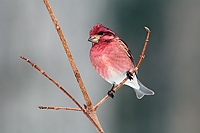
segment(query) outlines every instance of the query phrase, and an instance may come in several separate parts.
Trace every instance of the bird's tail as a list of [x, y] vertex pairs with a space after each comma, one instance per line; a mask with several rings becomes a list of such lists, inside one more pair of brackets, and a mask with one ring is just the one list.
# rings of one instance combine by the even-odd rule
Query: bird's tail
[[136, 93], [137, 98], [140, 99], [145, 95], [154, 95], [154, 92], [146, 87], [138, 80], [136, 76], [131, 80], [128, 80], [124, 83], [127, 85], [133, 88]]
[[138, 80], [138, 83], [140, 87], [139, 89], [135, 89], [134, 87], [134, 89], [136, 93], [137, 98], [140, 99], [145, 95], [154, 95], [154, 92], [153, 91], [149, 89], [145, 86]]

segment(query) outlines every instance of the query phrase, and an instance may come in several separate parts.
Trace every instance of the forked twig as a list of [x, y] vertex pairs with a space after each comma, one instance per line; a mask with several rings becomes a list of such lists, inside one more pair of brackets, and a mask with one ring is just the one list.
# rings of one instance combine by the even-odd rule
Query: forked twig
[[[59, 107], [47, 107], [39, 106], [39, 109], [44, 109], [63, 110], [67, 110], [82, 111], [88, 118], [93, 124], [96, 128], [99, 133], [104, 133], [104, 132], [100, 124], [96, 114], [96, 109], [109, 97], [108, 95], [104, 97], [101, 101], [94, 106], [93, 106], [89, 97], [86, 90], [82, 80], [79, 72], [75, 64], [70, 51], [67, 44], [61, 29], [55, 16], [49, 4], [48, 0], [43, 0], [46, 6], [52, 20], [54, 24], [62, 43], [67, 55], [77, 81], [81, 90], [87, 105], [85, 110], [67, 91], [50, 77], [34, 63], [30, 62], [30, 60], [25, 58], [22, 56], [20, 56], [20, 57], [29, 63], [41, 73], [51, 81], [67, 95], [80, 109], [71, 108]], [[144, 28], [148, 31], [147, 36], [143, 50], [137, 65], [131, 73], [135, 73], [138, 69], [141, 63], [144, 58], [144, 55], [148, 41], [150, 33], [150, 30], [146, 27]], [[128, 78], [126, 77], [118, 86], [114, 88], [114, 91], [116, 91], [126, 82]]]
[[[146, 49], [146, 47], [148, 43], [151, 30], [150, 32], [149, 28], [145, 27], [144, 27], [147, 31], [147, 35], [143, 49], [142, 54], [141, 53], [140, 58], [136, 66], [132, 72], [131, 71], [132, 74], [136, 72], [138, 69], [141, 63], [145, 56], [144, 54]], [[107, 94], [101, 101], [94, 106], [95, 111], [102, 103], [106, 101], [109, 97]], [[128, 77], [126, 77], [120, 84], [116, 86], [113, 90], [116, 91], [128, 80]]]

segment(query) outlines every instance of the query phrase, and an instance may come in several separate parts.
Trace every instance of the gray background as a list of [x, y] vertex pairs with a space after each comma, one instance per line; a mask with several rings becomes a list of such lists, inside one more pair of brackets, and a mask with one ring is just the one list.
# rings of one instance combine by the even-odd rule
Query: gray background
[[[199, 37], [200, 29], [200, 7], [199, 9], [200, 1], [174, 0], [165, 1], [151, 0], [147, 1], [141, 0], [124, 1], [104, 0], [99, 1], [89, 0], [82, 1], [78, 0], [68, 1], [70, 0], [51, 0], [50, 3], [62, 29], [74, 59], [79, 70], [93, 104], [96, 104], [101, 98], [105, 96], [111, 85], [105, 81], [96, 73], [91, 64], [89, 58], [89, 51], [92, 45], [87, 41], [90, 29], [97, 23], [101, 23], [115, 32], [128, 44], [137, 62], [145, 40], [146, 32], [143, 27], [148, 26], [152, 31], [146, 53], [146, 57], [142, 63], [139, 72], [139, 79], [147, 86], [156, 92], [156, 96], [146, 96], [141, 100], [137, 100], [134, 92], [131, 88], [124, 86], [117, 91], [114, 100], [109, 99], [97, 109], [97, 114], [103, 128], [106, 133], [120, 133], [124, 132], [129, 133], [135, 132], [142, 133], [197, 133], [200, 129], [199, 81], [200, 55], [200, 41]], [[19, 0], [15, 1], [5, 0], [1, 0], [0, 3], [0, 133], [51, 133], [56, 132], [63, 133], [80, 132], [93, 133], [97, 131], [87, 118], [81, 112], [67, 111], [39, 110], [37, 105], [52, 106], [59, 106], [76, 107], [72, 101], [66, 96], [53, 84], [27, 63], [19, 58], [18, 55], [22, 55], [28, 58], [42, 69], [71, 93], [82, 105], [85, 103], [68, 61], [61, 43], [44, 4], [42, 0], [33, 1], [31, 0]]]

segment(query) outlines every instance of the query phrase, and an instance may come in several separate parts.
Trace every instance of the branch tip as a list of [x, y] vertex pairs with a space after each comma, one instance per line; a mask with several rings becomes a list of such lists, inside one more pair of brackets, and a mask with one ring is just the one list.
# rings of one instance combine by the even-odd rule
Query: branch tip
[[18, 56], [23, 59], [23, 56], [19, 55]]
[[151, 32], [149, 28], [145, 26], [144, 28], [148, 31], [146, 32]]

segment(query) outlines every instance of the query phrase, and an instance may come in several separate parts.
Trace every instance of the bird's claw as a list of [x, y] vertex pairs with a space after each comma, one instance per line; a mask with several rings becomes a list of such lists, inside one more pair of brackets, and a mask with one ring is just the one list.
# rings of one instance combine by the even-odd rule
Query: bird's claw
[[109, 90], [107, 94], [108, 94], [108, 96], [112, 98], [113, 100], [114, 98], [114, 94], [112, 94], [116, 92], [112, 89], [110, 90]]
[[129, 80], [132, 80], [134, 78], [132, 77], [133, 75], [129, 70], [126, 74]]

